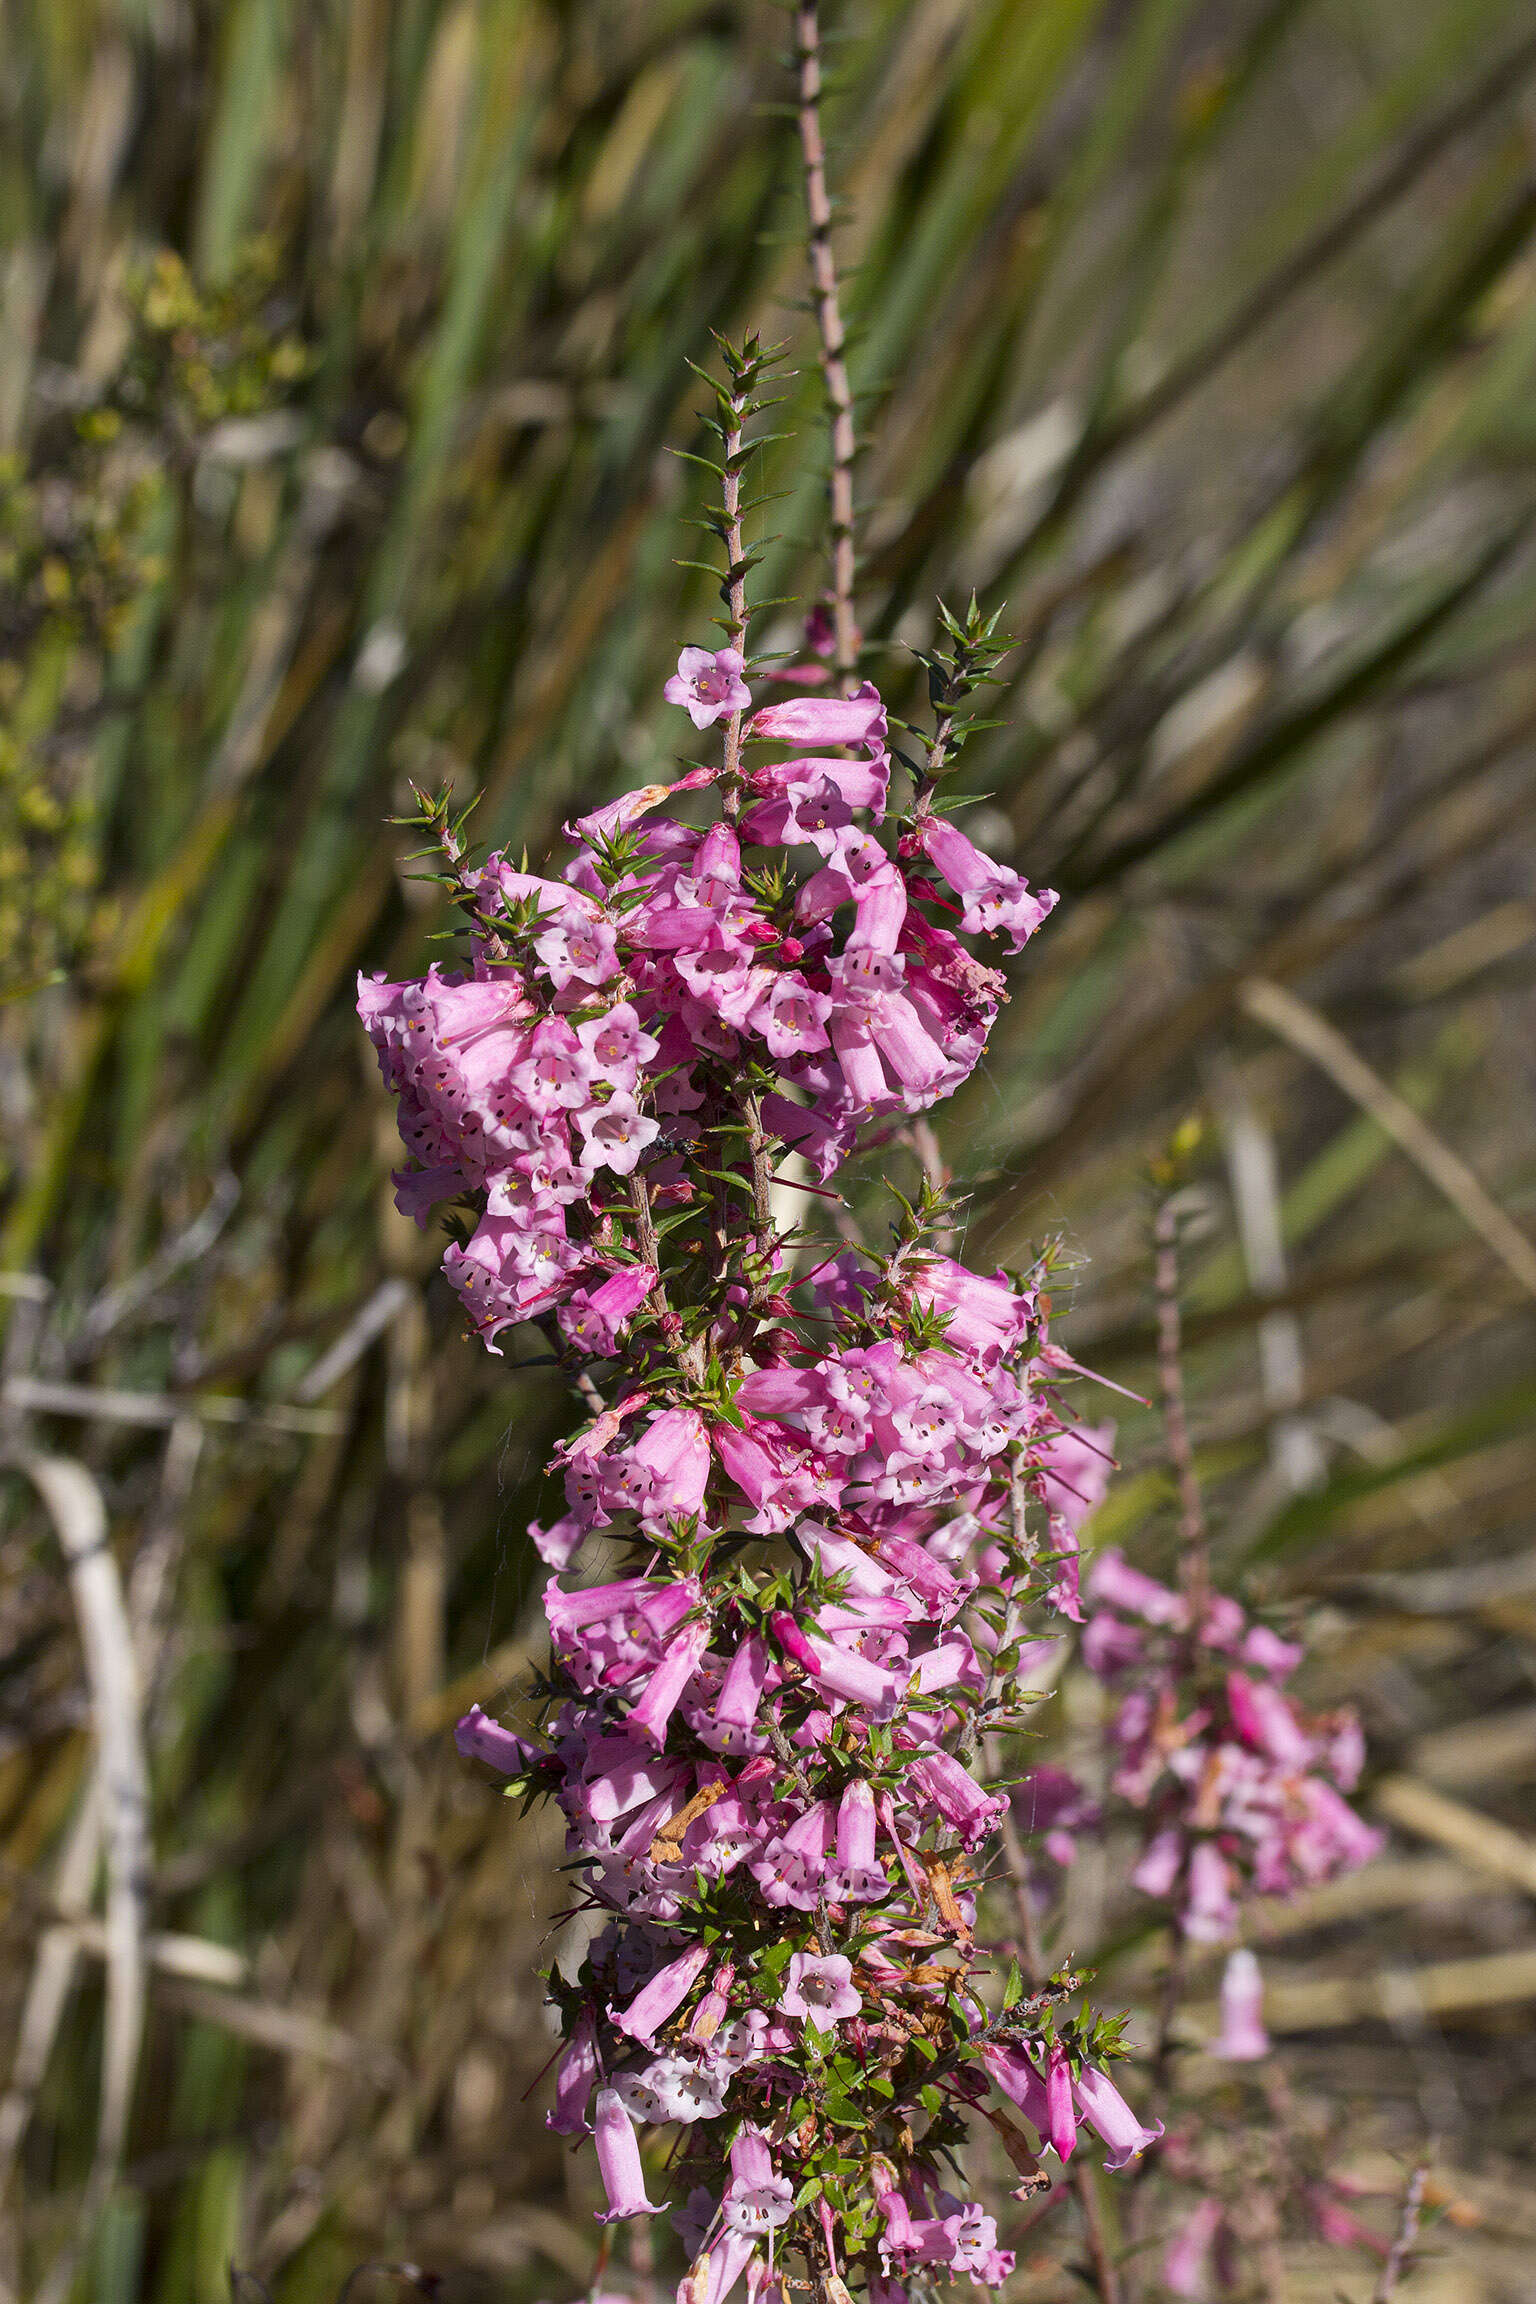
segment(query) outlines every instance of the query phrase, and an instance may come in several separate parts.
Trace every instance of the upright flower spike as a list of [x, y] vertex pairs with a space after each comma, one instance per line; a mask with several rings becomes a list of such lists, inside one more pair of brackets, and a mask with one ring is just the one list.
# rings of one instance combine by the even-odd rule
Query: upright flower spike
[[[894, 2295], [900, 2270], [999, 2282], [1009, 2261], [982, 2209], [943, 2191], [940, 2162], [975, 2087], [1012, 2094], [1061, 2154], [1073, 2149], [1076, 2073], [1092, 2066], [1095, 2024], [1048, 1997], [1056, 2033], [995, 2032], [975, 1987], [975, 1882], [1006, 1807], [957, 1757], [1012, 1706], [992, 1623], [1054, 1606], [1016, 1501], [1081, 1473], [1038, 1298], [1003, 1274], [984, 1279], [933, 1253], [919, 1220], [886, 1258], [859, 1253], [801, 1267], [776, 1230], [769, 1187], [782, 1143], [809, 1126], [830, 1174], [870, 1127], [920, 1110], [979, 1061], [1000, 986], [927, 911], [936, 864], [899, 823], [887, 846], [875, 835], [890, 798], [885, 707], [868, 684], [855, 695], [796, 697], [756, 715], [753, 741], [839, 751], [721, 774], [725, 813], [700, 825], [673, 814], [654, 787], [581, 823], [564, 873], [544, 880], [492, 857], [473, 880], [483, 930], [466, 984], [364, 989], [363, 1008], [423, 1167], [404, 1189], [483, 1196], [485, 1214], [448, 1267], [487, 1342], [520, 1319], [541, 1322], [602, 1403], [560, 1454], [567, 1511], [535, 1537], [554, 1572], [544, 1600], [554, 1648], [544, 1744], [471, 1714], [461, 1746], [560, 1803], [591, 1902], [611, 1915], [573, 1984], [556, 1983], [568, 2034], [551, 2116], [562, 2133], [593, 2131], [611, 2218], [649, 2213], [634, 2123], [678, 2128], [682, 2180], [728, 2145], [730, 2175], [694, 2240], [687, 2295], [715, 2299], [788, 2246], [845, 2288], [848, 2271]], [[868, 2135], [814, 2119], [787, 2134], [778, 2115], [842, 2035], [885, 2086]], [[693, 717], [733, 725], [747, 701], [735, 644], [683, 655]], [[565, 1584], [596, 1530], [620, 1555], [609, 1581]], [[862, 2197], [882, 2238], [856, 2267], [838, 2233]], [[950, 2043], [939, 2113], [913, 2037]], [[797, 1562], [787, 1581], [760, 1548], [770, 1537]], [[857, 2185], [829, 2171], [873, 2151]]]
[[[947, 2190], [969, 2111], [1008, 2102], [1060, 2163], [1088, 2124], [1122, 2169], [1159, 2137], [1108, 2075], [1119, 2044], [1066, 1976], [995, 1991], [976, 1909], [1011, 1803], [980, 1780], [970, 1758], [1017, 1728], [1024, 1678], [1077, 1615], [1076, 1530], [1104, 1489], [1111, 1434], [1073, 1421], [1064, 1401], [1075, 1367], [1049, 1340], [1047, 1274], [974, 1273], [938, 1249], [948, 1211], [927, 1192], [880, 1254], [781, 1232], [774, 1189], [787, 1148], [824, 1181], [972, 1076], [1007, 986], [965, 938], [1025, 939], [1048, 905], [944, 822], [934, 792], [965, 740], [964, 701], [997, 659], [993, 625], [971, 606], [926, 658], [936, 728], [920, 759], [894, 767], [884, 706], [872, 684], [750, 708], [741, 483], [765, 360], [756, 345], [729, 348], [716, 406], [725, 647], [684, 649], [668, 695], [719, 736], [719, 762], [614, 801], [567, 827], [572, 853], [545, 878], [502, 856], [448, 858], [471, 941], [462, 968], [358, 990], [411, 1161], [397, 1188], [414, 1216], [453, 1200], [471, 1217], [443, 1265], [486, 1347], [527, 1324], [577, 1380], [589, 1418], [555, 1455], [564, 1508], [530, 1533], [545, 1563], [552, 1654], [529, 1734], [469, 1712], [459, 1749], [560, 1809], [584, 1907], [597, 1921], [577, 1976], [549, 1978], [564, 2035], [550, 2125], [593, 2140], [610, 2220], [651, 2214], [636, 2126], [673, 2131], [665, 2162], [688, 2259], [679, 2304], [782, 2303], [785, 2258], [832, 2303], [907, 2304], [907, 2280], [1004, 2283], [1013, 2264], [985, 2207]], [[1283, 1691], [1295, 1650], [1213, 1594], [1200, 1609], [1102, 1553], [1089, 1576], [1085, 1659], [1120, 1692], [1114, 1792], [1148, 1820], [1136, 1878], [1198, 1936], [1229, 1931], [1240, 1893], [1321, 1877], [1371, 1841], [1342, 1799], [1361, 1757], [1347, 1720], [1307, 1721]], [[1063, 1861], [1100, 1810], [1043, 1770], [1012, 1798], [1014, 1827]], [[1236, 1995], [1224, 2037], [1252, 2044], [1254, 2011]], [[1038, 2175], [1026, 2136], [998, 2109], [1018, 2165]]]

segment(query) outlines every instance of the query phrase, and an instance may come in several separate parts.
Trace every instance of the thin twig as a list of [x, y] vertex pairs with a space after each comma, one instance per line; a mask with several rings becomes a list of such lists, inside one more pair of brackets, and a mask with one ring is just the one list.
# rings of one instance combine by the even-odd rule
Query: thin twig
[[372, 1292], [334, 1343], [325, 1351], [294, 1389], [294, 1399], [301, 1404], [315, 1403], [337, 1384], [394, 1318], [411, 1295], [410, 1283], [397, 1275], [385, 1280]]
[[185, 1517], [205, 1440], [204, 1425], [190, 1412], [176, 1419], [169, 1428], [162, 1461], [159, 1491], [132, 1564], [128, 1588], [128, 1606], [140, 1683], [148, 1699], [152, 1695], [169, 1602], [184, 1541]]
[[806, 0], [797, 10], [798, 115], [808, 226], [808, 257], [819, 343], [819, 360], [830, 416], [831, 456], [829, 484], [834, 665], [839, 684], [846, 689], [856, 668], [859, 640], [854, 620], [855, 544], [853, 465], [857, 448], [853, 398], [846, 362], [846, 340], [836, 266], [831, 245], [832, 207], [827, 185], [821, 114], [822, 81], [818, 0]]
[[344, 1430], [344, 1419], [334, 1411], [320, 1408], [257, 1405], [236, 1396], [154, 1393], [54, 1382], [18, 1374], [0, 1383], [0, 1399], [6, 1406], [34, 1413], [145, 1426], [172, 1426], [188, 1414], [207, 1422], [248, 1425], [277, 1431], [330, 1436]]
[[44, 1931], [38, 1943], [18, 2028], [10, 2078], [0, 2105], [0, 2198], [4, 2194], [15, 2155], [26, 2132], [68, 2001], [84, 1946], [74, 1924], [88, 1909], [100, 1855], [100, 1807], [93, 1775], [72, 1822], [55, 1873], [53, 1903], [61, 1919]]
[[1118, 2270], [1111, 2252], [1093, 2171], [1086, 2161], [1079, 2160], [1073, 2168], [1072, 2179], [1082, 2211], [1094, 2282], [1103, 2304], [1121, 2304], [1122, 2290]]
[[1158, 1369], [1166, 1448], [1179, 1490], [1179, 1579], [1196, 1619], [1203, 1615], [1209, 1596], [1206, 1518], [1188, 1428], [1182, 1368], [1182, 1336], [1179, 1298], [1178, 1225], [1189, 1204], [1183, 1194], [1172, 1194], [1161, 1202], [1154, 1221], [1154, 1281], [1157, 1303]]
[[283, 2055], [306, 2058], [360, 2073], [381, 2088], [398, 2088], [405, 2076], [403, 2065], [389, 2050], [309, 2013], [168, 1975], [158, 1997], [188, 2016]]
[[76, 1332], [67, 1341], [67, 1361], [73, 1366], [94, 1357], [110, 1334], [152, 1298], [180, 1269], [199, 1262], [213, 1247], [239, 1200], [240, 1181], [227, 1170], [216, 1178], [207, 1205], [184, 1230], [165, 1243], [145, 1265], [124, 1282], [98, 1296], [87, 1309]]
[[[1254, 1298], [1281, 1297], [1288, 1283], [1281, 1213], [1280, 1169], [1274, 1138], [1250, 1100], [1234, 1067], [1224, 1059], [1212, 1066], [1214, 1101], [1221, 1130], [1237, 1230], [1250, 1289]], [[1328, 1469], [1320, 1441], [1307, 1420], [1296, 1412], [1305, 1394], [1305, 1371], [1301, 1323], [1294, 1309], [1278, 1307], [1262, 1315], [1256, 1327], [1261, 1389], [1274, 1418], [1269, 1437], [1270, 1477], [1265, 1487], [1293, 1497], [1319, 1484]]]
[[1405, 2193], [1399, 2225], [1373, 2294], [1372, 2304], [1389, 2304], [1406, 2269], [1417, 2237], [1429, 2172], [1427, 2163], [1421, 2162], [1413, 2170]]
[[1470, 1169], [1362, 1059], [1336, 1029], [1296, 995], [1266, 979], [1250, 979], [1238, 994], [1245, 1010], [1318, 1065], [1346, 1095], [1356, 1102], [1419, 1168], [1482, 1239], [1527, 1292], [1536, 1297], [1536, 1248], [1496, 1203]]
[[120, 1575], [107, 1540], [107, 1514], [99, 1486], [83, 1464], [18, 1447], [8, 1461], [32, 1481], [51, 1519], [65, 1555], [90, 1685], [97, 1747], [97, 1788], [106, 1861], [106, 2009], [97, 2140], [85, 2204], [71, 2248], [55, 2263], [39, 2295], [62, 2299], [83, 2245], [110, 2190], [124, 2149], [143, 2028], [148, 1877], [148, 1776], [141, 1731], [138, 1670]]

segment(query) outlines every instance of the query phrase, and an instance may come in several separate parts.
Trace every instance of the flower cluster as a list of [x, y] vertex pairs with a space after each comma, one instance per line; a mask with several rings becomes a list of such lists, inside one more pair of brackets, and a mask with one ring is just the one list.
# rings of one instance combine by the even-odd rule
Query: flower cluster
[[[667, 1202], [696, 1191], [685, 1155], [713, 1128], [748, 1070], [763, 1079], [759, 1125], [827, 1178], [873, 1123], [905, 1118], [959, 1087], [977, 1063], [1005, 986], [932, 912], [961, 908], [961, 927], [1000, 932], [1018, 950], [1056, 900], [990, 859], [929, 806], [913, 811], [892, 854], [874, 835], [885, 811], [890, 768], [884, 707], [868, 685], [855, 698], [803, 697], [761, 709], [744, 731], [748, 743], [795, 751], [746, 771], [731, 792], [736, 817], [701, 828], [659, 811], [668, 788], [648, 787], [570, 828], [577, 850], [560, 880], [540, 878], [492, 855], [461, 891], [477, 931], [473, 969], [399, 985], [364, 979], [359, 999], [416, 1166], [397, 1180], [402, 1208], [422, 1218], [434, 1203], [468, 1193], [484, 1206], [470, 1237], [445, 1264], [482, 1336], [571, 1303], [570, 1319], [620, 1325], [634, 1307], [630, 1274], [594, 1314], [591, 1298], [617, 1266], [607, 1197], [645, 1161], [650, 1188]], [[740, 682], [726, 649], [686, 682], [695, 718], [725, 708]], [[818, 858], [817, 869], [793, 875], [785, 847]], [[717, 773], [697, 770], [681, 786], [715, 783]]]
[[[1000, 1974], [976, 1941], [976, 1896], [1006, 1803], [974, 1773], [983, 1739], [1015, 1725], [1040, 1614], [1077, 1617], [1076, 1531], [1108, 1460], [1102, 1437], [1068, 1421], [1040, 1276], [976, 1275], [934, 1248], [939, 1201], [903, 1208], [889, 1254], [819, 1252], [777, 1216], [786, 1152], [800, 1152], [818, 1177], [964, 1081], [979, 1060], [1004, 984], [961, 938], [991, 933], [1019, 949], [1055, 901], [987, 857], [939, 812], [923, 775], [892, 823], [887, 725], [878, 694], [803, 694], [755, 713], [738, 648], [685, 651], [668, 692], [699, 728], [727, 720], [726, 763], [635, 794], [568, 828], [575, 850], [558, 879], [442, 845], [473, 942], [468, 969], [400, 986], [365, 980], [359, 998], [416, 1165], [397, 1180], [403, 1207], [469, 1204], [445, 1267], [488, 1345], [513, 1322], [540, 1321], [594, 1411], [558, 1454], [565, 1510], [532, 1534], [552, 1574], [544, 1597], [552, 1650], [533, 1737], [470, 1713], [459, 1746], [560, 1807], [594, 1928], [578, 1974], [550, 1977], [565, 2032], [551, 2125], [594, 2140], [611, 2219], [655, 2213], [639, 2132], [675, 2129], [676, 2224], [690, 2255], [679, 2304], [720, 2304], [743, 2276], [756, 2296], [794, 2250], [832, 2297], [854, 2272], [887, 2304], [941, 2275], [1000, 2285], [1012, 2266], [989, 2214], [945, 2185], [970, 2110], [990, 2119], [1031, 2188], [1044, 2150], [1068, 2157], [1085, 2122], [1120, 2167], [1153, 2138], [1108, 2077], [1117, 2029], [1082, 2009], [1079, 1978]], [[603, 1580], [590, 1580], [583, 1549], [599, 1535]]]
[[1213, 1594], [1197, 1612], [1187, 1597], [1153, 1581], [1110, 1549], [1096, 1556], [1086, 1587], [1092, 1610], [1083, 1635], [1084, 1660], [1107, 1684], [1124, 1689], [1109, 1731], [1116, 1758], [1111, 1789], [1146, 1816], [1146, 1841], [1131, 1879], [1141, 1891], [1177, 1908], [1185, 1937], [1219, 1943], [1235, 1932], [1244, 1893], [1285, 1896], [1369, 1860], [1382, 1842], [1343, 1797], [1357, 1780], [1365, 1756], [1358, 1721], [1347, 1711], [1311, 1719], [1301, 1713], [1281, 1685], [1301, 1662], [1302, 1648], [1249, 1619], [1232, 1599]]

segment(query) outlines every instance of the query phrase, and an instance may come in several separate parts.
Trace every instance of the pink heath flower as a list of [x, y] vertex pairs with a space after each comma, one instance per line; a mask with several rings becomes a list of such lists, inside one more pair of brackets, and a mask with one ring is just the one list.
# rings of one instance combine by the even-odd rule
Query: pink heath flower
[[486, 1715], [477, 1702], [458, 1722], [455, 1729], [455, 1744], [461, 1756], [481, 1759], [504, 1774], [519, 1775], [531, 1761], [539, 1757], [539, 1749]]
[[782, 2014], [824, 2028], [858, 2013], [862, 2006], [862, 1997], [853, 1983], [851, 1961], [843, 1954], [823, 1957], [796, 1952], [789, 1961], [788, 1980], [779, 2004]]
[[687, 710], [696, 728], [704, 730], [721, 718], [751, 707], [751, 693], [743, 681], [744, 659], [740, 651], [732, 646], [714, 652], [698, 647], [684, 647], [679, 655], [677, 672], [665, 682], [664, 699]]
[[618, 2093], [609, 2086], [598, 2091], [595, 2110], [595, 2149], [608, 2201], [607, 2212], [597, 2212], [596, 2220], [604, 2224], [638, 2215], [655, 2215], [662, 2210], [648, 2200], [635, 2129]]
[[1070, 2159], [1076, 2146], [1077, 2128], [1071, 2076], [1065, 2053], [1059, 2041], [1052, 2040], [1049, 2047], [1046, 2080], [1046, 2098], [1048, 2129], [1048, 2140], [1063, 2164]]
[[837, 1874], [834, 1888], [838, 1902], [867, 1902], [884, 1898], [890, 1886], [876, 1856], [876, 1805], [870, 1786], [861, 1779], [854, 1779], [845, 1789], [839, 1803], [836, 1830]]
[[630, 1098], [620, 1093], [605, 1104], [581, 1110], [576, 1116], [585, 1140], [579, 1161], [583, 1170], [592, 1172], [605, 1167], [620, 1175], [632, 1174], [643, 1152], [659, 1133], [659, 1122], [641, 1113]]
[[582, 2012], [557, 2067], [553, 2108], [546, 2117], [546, 2124], [556, 2134], [584, 2136], [591, 2131], [586, 2109], [599, 2072], [594, 2014], [589, 2007]]
[[719, 2234], [707, 2251], [699, 2256], [679, 2284], [676, 2293], [677, 2304], [724, 2304], [744, 2272], [748, 2272], [756, 2257], [755, 2240], [749, 2232], [728, 2228]]
[[684, 1628], [671, 1642], [646, 1687], [644, 1695], [628, 1716], [626, 1727], [630, 1733], [643, 1736], [660, 1747], [664, 1742], [672, 1713], [694, 1677], [710, 1637], [710, 1625], [703, 1622]]
[[1166, 2249], [1161, 2270], [1162, 2283], [1173, 2296], [1195, 2304], [1204, 2304], [1212, 2292], [1212, 2249], [1224, 2216], [1221, 2202], [1208, 2198], [1197, 2203]]
[[722, 2200], [722, 2218], [729, 2229], [738, 2234], [758, 2236], [772, 2231], [787, 2221], [794, 2201], [794, 2187], [775, 2171], [765, 2134], [753, 2126], [743, 2126], [730, 2147], [731, 2181]]
[[1251, 1950], [1235, 1949], [1226, 1962], [1220, 1994], [1221, 2030], [1208, 2051], [1215, 2057], [1227, 2061], [1255, 2061], [1267, 2055], [1271, 2045], [1262, 2021], [1263, 1988], [1259, 1964]]
[[752, 737], [793, 744], [862, 744], [874, 753], [886, 750], [887, 726], [884, 704], [872, 684], [866, 682], [853, 698], [801, 697], [766, 707], [755, 716], [749, 732]]
[[1072, 2083], [1078, 2110], [1108, 2148], [1110, 2156], [1103, 2165], [1113, 2174], [1126, 2166], [1163, 2134], [1163, 2123], [1144, 2126], [1105, 2072], [1087, 2069]]
[[616, 1270], [592, 1292], [579, 1287], [559, 1310], [556, 1318], [567, 1343], [591, 1356], [608, 1357], [615, 1352], [629, 1320], [657, 1284], [656, 1267], [640, 1264]]
[[618, 2028], [647, 2047], [652, 2043], [657, 2028], [678, 2011], [711, 1958], [708, 1946], [700, 1944], [689, 1948], [675, 1959], [665, 1964], [641, 1989], [625, 2011], [612, 2017]]

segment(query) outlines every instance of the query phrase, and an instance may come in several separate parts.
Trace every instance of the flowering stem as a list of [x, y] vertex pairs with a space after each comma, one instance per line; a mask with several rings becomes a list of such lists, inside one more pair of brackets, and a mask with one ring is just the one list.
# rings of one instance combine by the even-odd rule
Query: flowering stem
[[[653, 1215], [648, 1188], [641, 1174], [637, 1168], [629, 1177], [629, 1196], [635, 1216], [637, 1237], [643, 1261], [659, 1270], [660, 1262], [660, 1246]], [[656, 1290], [660, 1295], [660, 1281]]]
[[927, 744], [923, 775], [923, 787], [925, 791], [937, 780], [945, 767], [955, 724], [956, 715], [953, 710], [941, 707], [936, 712], [934, 731]]
[[1180, 1582], [1196, 1622], [1204, 1615], [1209, 1597], [1209, 1570], [1206, 1521], [1188, 1428], [1182, 1368], [1182, 1327], [1179, 1300], [1178, 1235], [1181, 1197], [1172, 1194], [1159, 1205], [1154, 1225], [1154, 1282], [1157, 1304], [1158, 1369], [1167, 1455], [1177, 1481], [1180, 1509], [1178, 1522]]
[[[1017, 1916], [1022, 1967], [1031, 1986], [1037, 1986], [1044, 1976], [1044, 1961], [1036, 1915], [1030, 1893], [1028, 1863], [1010, 1805], [1000, 1820], [1000, 1838]], [[1070, 2173], [1082, 2215], [1095, 2288], [1101, 2304], [1122, 2304], [1123, 2292], [1110, 2244], [1094, 2174], [1085, 2160], [1079, 2160]]]
[[832, 208], [827, 186], [820, 107], [822, 88], [818, 0], [805, 0], [796, 10], [799, 132], [802, 150], [808, 230], [808, 256], [819, 341], [819, 360], [830, 415], [831, 461], [829, 481], [834, 664], [839, 685], [848, 690], [857, 662], [858, 636], [854, 621], [855, 537], [852, 469], [856, 450], [853, 400], [845, 356], [846, 339], [831, 241]]

